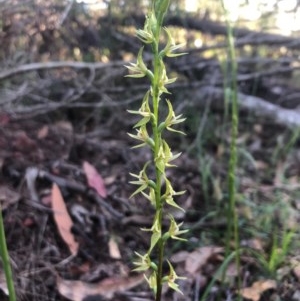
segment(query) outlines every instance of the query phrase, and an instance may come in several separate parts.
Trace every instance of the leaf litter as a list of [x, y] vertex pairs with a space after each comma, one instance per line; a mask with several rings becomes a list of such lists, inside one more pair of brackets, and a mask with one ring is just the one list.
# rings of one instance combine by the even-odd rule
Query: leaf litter
[[[26, 187], [11, 189], [16, 195], [4, 209], [6, 225], [12, 258], [17, 259], [19, 270], [29, 270], [25, 263], [30, 260], [32, 268], [28, 280], [21, 282], [22, 291], [40, 292], [34, 296], [32, 300], [41, 300], [38, 296], [45, 296], [45, 300], [61, 300], [61, 296], [75, 300], [81, 300], [94, 294], [108, 299], [132, 289], [131, 298], [146, 291], [143, 280], [127, 274], [120, 275], [114, 264], [122, 261], [126, 267], [132, 262], [132, 250], [138, 251], [146, 246], [144, 240], [136, 232], [137, 228], [149, 225], [148, 215], [151, 211], [137, 195], [131, 202], [127, 199], [133, 190], [128, 184], [128, 169], [134, 171], [148, 154], [138, 150], [130, 151], [126, 147], [126, 143], [118, 137], [84, 140], [84, 145], [79, 144], [75, 146], [80, 154], [79, 158], [72, 158], [70, 151], [72, 145], [62, 150], [57, 142], [63, 138], [53, 136], [56, 132], [49, 126], [27, 124], [22, 127], [12, 146], [12, 152], [22, 157], [20, 161], [13, 161], [12, 167], [24, 171], [29, 167], [37, 168], [38, 164], [43, 164], [44, 169], [57, 177], [35, 178], [35, 194]], [[171, 258], [179, 274], [189, 276], [188, 280], [181, 284], [187, 300], [193, 300], [194, 296], [201, 295], [224, 260], [223, 240], [225, 231], [223, 201], [226, 189], [226, 182], [224, 177], [227, 161], [222, 159], [226, 151], [226, 146], [221, 155], [211, 153], [214, 180], [208, 184], [212, 202], [216, 201], [222, 212], [214, 218], [207, 218], [202, 222], [205, 201], [199, 180], [200, 176], [197, 162], [185, 154], [177, 161], [178, 169], [169, 171], [175, 186], [188, 191], [188, 195], [177, 200], [186, 208], [186, 213], [178, 216], [190, 227], [197, 223], [197, 228], [190, 233], [189, 242], [180, 246]], [[288, 206], [294, 200], [297, 208], [299, 187], [294, 167], [283, 157], [278, 165], [259, 153], [266, 138], [260, 137], [262, 143], [256, 145], [254, 159], [257, 164], [250, 164], [249, 173], [241, 157], [241, 165], [244, 169], [240, 180], [241, 187], [240, 201], [237, 208], [242, 222], [242, 247], [257, 251], [267, 260], [272, 236], [272, 227], [268, 227], [267, 221], [283, 225], [284, 221], [293, 220], [292, 226], [297, 224], [299, 216], [284, 215], [284, 206]], [[287, 256], [282, 265], [289, 267], [289, 272], [285, 273], [283, 280], [274, 285], [274, 281], [263, 274], [257, 258], [243, 256], [242, 261], [242, 276], [245, 281], [240, 292], [243, 298], [255, 301], [266, 301], [274, 290], [280, 295], [282, 301], [292, 301], [300, 287], [299, 270], [292, 257]], [[237, 294], [236, 285], [237, 270], [234, 263], [230, 263], [225, 273], [226, 284], [230, 294]], [[104, 200], [106, 205], [125, 215], [116, 220], [102, 204], [94, 201], [87, 192], [91, 188]], [[71, 210], [75, 206], [85, 209], [80, 211], [80, 219], [75, 219]], [[208, 300], [213, 300], [214, 293], [222, 290], [218, 283], [213, 286]], [[28, 196], [44, 207], [32, 207], [30, 202], [22, 202]], [[62, 185], [61, 189], [50, 180], [64, 179], [69, 185]], [[166, 289], [163, 296], [168, 301], [175, 299]], [[266, 135], [270, 142], [270, 136], [263, 127], [259, 136]], [[100, 262], [104, 264], [103, 268], [91, 273]], [[283, 209], [278, 210], [277, 196], [281, 200]], [[217, 239], [207, 238], [212, 233], [221, 235]], [[8, 164], [4, 160], [0, 165], [6, 172]], [[45, 157], [55, 161], [49, 165], [45, 165]], [[13, 176], [5, 180], [14, 186]], [[50, 201], [45, 192], [51, 188]], [[275, 167], [275, 173], [270, 173], [271, 166]], [[36, 241], [40, 242], [40, 249], [36, 248]], [[96, 148], [91, 154], [87, 148]], [[10, 139], [15, 136], [6, 132]], [[248, 141], [246, 137], [243, 142], [246, 146]], [[18, 278], [22, 275], [17, 269]], [[80, 189], [73, 189], [80, 184]], [[252, 236], [253, 232], [261, 235]], [[68, 158], [67, 162], [60, 158]], [[201, 233], [205, 234], [202, 241]], [[36, 131], [36, 137], [31, 133]], [[289, 166], [293, 173], [289, 173]]]
[[52, 194], [51, 203], [53, 211], [53, 216], [59, 232], [62, 238], [65, 242], [69, 249], [72, 255], [76, 255], [78, 251], [79, 245], [76, 241], [72, 232], [73, 222], [69, 214], [62, 195], [59, 188], [57, 184], [53, 184], [52, 189]]

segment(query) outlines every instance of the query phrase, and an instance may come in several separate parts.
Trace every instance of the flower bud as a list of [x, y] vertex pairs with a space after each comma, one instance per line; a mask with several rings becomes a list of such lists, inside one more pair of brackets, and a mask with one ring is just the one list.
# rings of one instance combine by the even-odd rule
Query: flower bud
[[160, 0], [155, 2], [155, 13], [159, 24], [161, 25], [165, 14], [167, 12], [170, 2], [170, 0]]

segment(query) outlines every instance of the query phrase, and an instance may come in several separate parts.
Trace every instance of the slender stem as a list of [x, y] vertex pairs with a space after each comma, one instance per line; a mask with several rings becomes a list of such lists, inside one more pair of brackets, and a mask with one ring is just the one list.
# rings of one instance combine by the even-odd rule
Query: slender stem
[[[229, 190], [229, 208], [231, 217], [228, 226], [228, 235], [233, 229], [234, 242], [236, 254], [235, 258], [236, 266], [238, 273], [238, 291], [241, 287], [240, 266], [241, 266], [240, 259], [240, 254], [238, 219], [238, 215], [235, 209], [236, 201], [236, 178], [237, 156], [237, 136], [238, 138], [239, 113], [237, 91], [238, 90], [237, 83], [237, 65], [235, 49], [234, 43], [233, 30], [231, 24], [229, 20], [227, 11], [224, 4], [223, 0], [222, 1], [223, 8], [226, 15], [227, 29], [227, 35], [229, 58], [231, 62], [231, 74], [232, 78], [230, 87], [231, 89], [232, 103], [231, 107], [232, 111], [231, 116], [232, 125], [231, 134], [230, 157], [229, 168], [228, 180]], [[237, 299], [241, 300], [241, 295], [239, 294]]]
[[16, 301], [16, 297], [13, 279], [10, 263], [9, 256], [7, 248], [5, 232], [1, 205], [0, 208], [0, 253], [2, 258], [3, 266], [5, 274], [7, 284], [9, 295], [9, 300], [12, 301]]
[[158, 260], [158, 274], [157, 281], [158, 287], [157, 285], [156, 301], [160, 301], [161, 300], [162, 290], [162, 281], [163, 269], [164, 251], [164, 246], [165, 244], [161, 238], [158, 244], [159, 259]]
[[[153, 111], [155, 117], [152, 123], [152, 128], [154, 140], [155, 147], [154, 148], [154, 158], [158, 158], [160, 146], [161, 146], [161, 135], [158, 129], [159, 111], [159, 104], [160, 98], [159, 85], [161, 68], [161, 64], [159, 56], [159, 38], [161, 29], [158, 25], [155, 35], [155, 41], [152, 45], [153, 55], [154, 53], [153, 63], [153, 67], [154, 75], [152, 83], [153, 99], [152, 97]], [[164, 255], [164, 243], [161, 236], [158, 242], [158, 261], [157, 280], [156, 301], [161, 301], [162, 289], [163, 265]], [[161, 197], [161, 189], [162, 173], [156, 165], [155, 174], [156, 172], [156, 188], [155, 192], [156, 210], [158, 213], [158, 217], [160, 228], [162, 224], [163, 214], [163, 205]]]
[[[161, 136], [158, 130], [159, 110], [159, 80], [160, 64], [158, 54], [158, 36], [156, 41], [153, 46], [154, 58], [154, 77], [152, 85], [153, 95], [153, 111], [155, 118], [152, 123], [152, 127], [155, 147], [154, 148], [154, 158], [158, 157], [161, 140]], [[160, 301], [162, 292], [162, 271], [163, 265], [164, 243], [160, 237], [158, 244], [158, 259], [157, 282], [156, 301]], [[162, 224], [163, 210], [163, 205], [161, 199], [161, 178], [162, 174], [156, 165], [155, 174], [156, 172], [156, 187], [155, 194], [156, 206], [156, 210], [159, 212], [158, 216], [160, 228]]]

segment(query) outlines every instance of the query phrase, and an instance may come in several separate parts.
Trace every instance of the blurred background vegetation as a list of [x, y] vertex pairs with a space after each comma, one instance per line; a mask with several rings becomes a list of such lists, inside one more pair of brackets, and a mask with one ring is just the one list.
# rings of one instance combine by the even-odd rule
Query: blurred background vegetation
[[[142, 26], [148, 1], [126, 0], [96, 1], [65, 1], [14, 0], [1, 2], [1, 7], [0, 64], [1, 68], [0, 79], [0, 109], [17, 117], [41, 115], [69, 107], [76, 102], [78, 107], [109, 106], [110, 100], [117, 102], [121, 105], [126, 95], [125, 107], [130, 101], [128, 91], [123, 95], [124, 85], [129, 83], [123, 79], [124, 71], [123, 67], [124, 61], [133, 60], [140, 46], [135, 36], [135, 29]], [[262, 97], [272, 101], [277, 100], [287, 106], [294, 106], [294, 91], [287, 95], [283, 91], [286, 87], [298, 81], [298, 61], [299, 43], [297, 39], [299, 28], [299, 11], [297, 1], [226, 1], [227, 8], [234, 25], [239, 69], [239, 85], [241, 92]], [[194, 84], [198, 86], [222, 86], [224, 71], [226, 74], [226, 29], [220, 1], [216, 0], [204, 1], [177, 1], [171, 1], [171, 11], [166, 21], [166, 25], [171, 27], [177, 40], [185, 43], [189, 55], [172, 62], [169, 67], [181, 80], [173, 88]], [[75, 62], [98, 63], [93, 65], [77, 64]], [[282, 99], [282, 94], [290, 100]], [[61, 63], [68, 61], [73, 62], [68, 64]]]

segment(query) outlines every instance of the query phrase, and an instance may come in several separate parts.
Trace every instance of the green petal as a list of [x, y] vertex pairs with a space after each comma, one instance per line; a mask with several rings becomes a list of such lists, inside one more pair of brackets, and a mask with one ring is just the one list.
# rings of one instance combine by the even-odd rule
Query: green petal
[[174, 201], [172, 197], [168, 197], [167, 199], [166, 197], [166, 203], [169, 204], [169, 205], [174, 207], [185, 212], [185, 210], [181, 207]]
[[154, 247], [157, 243], [161, 237], [161, 233], [159, 232], [154, 232], [151, 237], [151, 243], [149, 251], [150, 253]]
[[150, 117], [145, 117], [143, 118], [137, 123], [132, 127], [135, 128], [145, 125], [150, 121]]
[[131, 198], [135, 195], [146, 189], [148, 185], [146, 184], [144, 184], [138, 188], [135, 192], [131, 194], [130, 198]]

